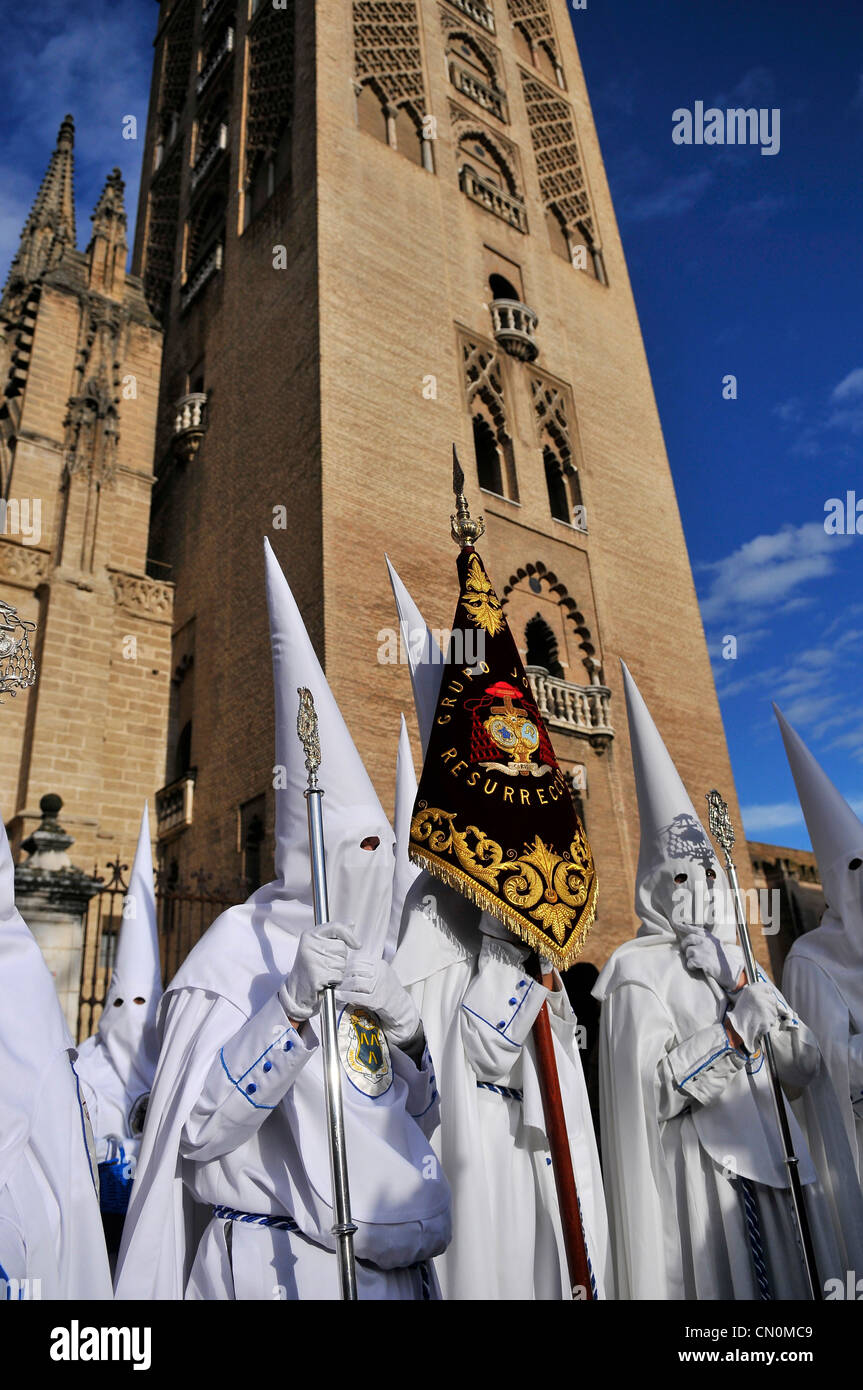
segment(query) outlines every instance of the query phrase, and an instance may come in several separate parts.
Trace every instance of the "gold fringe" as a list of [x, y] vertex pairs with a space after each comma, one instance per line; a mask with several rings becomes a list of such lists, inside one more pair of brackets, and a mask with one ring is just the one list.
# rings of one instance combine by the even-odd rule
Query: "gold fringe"
[[490, 893], [460, 868], [411, 842], [409, 846], [409, 858], [416, 865], [425, 869], [499, 921], [540, 955], [549, 960], [562, 973], [575, 962], [583, 949], [589, 931], [594, 922], [598, 892], [598, 879], [594, 869], [591, 889], [576, 928], [564, 950], [549, 936], [515, 909]]

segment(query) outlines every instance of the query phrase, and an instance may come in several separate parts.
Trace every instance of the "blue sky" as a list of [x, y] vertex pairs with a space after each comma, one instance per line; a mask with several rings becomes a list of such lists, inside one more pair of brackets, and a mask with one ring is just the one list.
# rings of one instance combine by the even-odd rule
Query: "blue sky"
[[[651, 0], [588, 0], [587, 10], [572, 13], [634, 291], [702, 609], [747, 835], [796, 848], [809, 846], [770, 702], [777, 702], [859, 814], [863, 806], [863, 536], [826, 535], [824, 503], [853, 489], [863, 501], [863, 276], [860, 269], [863, 244], [863, 7], [855, 0], [818, 4], [789, 0]], [[672, 112], [700, 101], [708, 107], [780, 108], [780, 149], [773, 157], [752, 146], [674, 145]], [[722, 377], [736, 375], [738, 399], [722, 400]], [[737, 659], [722, 659], [722, 637], [737, 636]]]
[[[825, 501], [854, 489], [863, 501], [863, 277], [860, 263], [863, 244], [863, 7], [858, 0], [724, 0], [587, 0], [587, 9], [572, 13], [636, 298], [711, 650], [746, 831], [750, 837], [803, 848], [809, 844], [769, 702], [776, 699], [853, 805], [863, 813], [863, 536], [829, 536], [824, 531]], [[4, 276], [64, 113], [75, 114], [78, 244], [87, 244], [90, 214], [108, 171], [117, 163], [125, 175], [132, 232], [158, 6], [154, 3], [46, 0], [34, 9], [2, 0], [5, 80], [0, 115], [0, 270]], [[674, 145], [671, 112], [695, 104], [780, 108], [779, 153], [765, 157], [757, 147]], [[123, 117], [137, 116], [140, 141], [123, 140]], [[735, 374], [739, 398], [722, 400], [722, 378]], [[737, 637], [737, 659], [722, 659], [722, 637]]]

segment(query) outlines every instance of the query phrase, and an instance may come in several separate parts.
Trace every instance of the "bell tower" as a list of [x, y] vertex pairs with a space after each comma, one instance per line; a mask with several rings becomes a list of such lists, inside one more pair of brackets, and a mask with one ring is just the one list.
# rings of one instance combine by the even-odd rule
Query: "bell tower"
[[384, 799], [392, 794], [400, 709], [412, 709], [383, 555], [386, 550], [433, 628], [447, 628], [456, 602], [455, 552], [449, 537], [451, 442], [458, 443], [471, 507], [487, 520], [482, 549], [589, 833], [600, 879], [599, 915], [587, 955], [598, 963], [632, 931], [638, 820], [618, 656], [631, 666], [696, 804], [718, 784], [739, 821], [728, 755], [671, 475], [584, 76], [563, 0], [161, 0], [134, 264], [165, 333], [151, 548], [176, 583], [170, 741], [157, 818], [164, 856], [183, 877], [203, 863], [226, 883], [272, 861], [272, 709], [261, 547], [266, 534], [279, 555], [356, 740]]
[[0, 595], [35, 624], [36, 685], [9, 702], [0, 725], [0, 806], [17, 843], [42, 821], [38, 802], [46, 792], [63, 794], [65, 818], [83, 862], [104, 862], [133, 845], [142, 804], [160, 784], [167, 713], [172, 587], [148, 573], [147, 550], [161, 336], [137, 278], [126, 275], [127, 237], [123, 179], [117, 168], [109, 174], [92, 216], [92, 232], [85, 251], [77, 249], [74, 201], [74, 124], [67, 115], [14, 258], [0, 304], [0, 468], [2, 472], [3, 525], [0, 529]]

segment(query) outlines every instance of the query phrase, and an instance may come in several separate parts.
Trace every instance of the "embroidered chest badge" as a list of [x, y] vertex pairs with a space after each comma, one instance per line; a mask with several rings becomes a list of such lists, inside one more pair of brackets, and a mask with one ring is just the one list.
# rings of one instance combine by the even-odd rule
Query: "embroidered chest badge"
[[338, 1042], [341, 1061], [350, 1081], [362, 1093], [372, 1098], [377, 1098], [388, 1092], [393, 1080], [393, 1072], [390, 1052], [384, 1032], [378, 1019], [373, 1012], [360, 1006], [346, 1006], [341, 1012], [338, 1029]]

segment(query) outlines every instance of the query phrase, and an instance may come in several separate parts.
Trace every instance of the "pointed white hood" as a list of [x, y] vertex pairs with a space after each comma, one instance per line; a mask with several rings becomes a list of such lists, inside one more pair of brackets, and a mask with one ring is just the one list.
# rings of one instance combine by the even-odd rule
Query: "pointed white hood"
[[[38, 945], [14, 904], [14, 868], [5, 828], [0, 819], [0, 1190], [8, 1179], [32, 1133], [45, 1075], [56, 1055], [74, 1048], [56, 994], [53, 980]], [[50, 1127], [51, 1116], [42, 1114], [39, 1122]]]
[[[703, 904], [711, 899], [715, 890], [721, 890], [722, 911], [717, 913], [716, 936], [733, 943], [737, 934], [728, 910], [729, 897], [727, 879], [683, 783], [636, 684], [625, 664], [621, 661], [639, 810], [641, 837], [636, 888], [636, 911], [643, 923], [638, 936], [674, 933], [673, 911], [683, 902], [680, 889], [691, 890], [691, 910], [680, 919], [691, 925], [704, 925]], [[686, 885], [675, 884], [675, 877], [686, 874]], [[715, 880], [707, 879], [708, 870], [715, 874]]]
[[825, 915], [824, 924], [841, 922], [851, 951], [860, 964], [863, 956], [863, 863], [855, 871], [848, 868], [851, 862], [863, 859], [863, 824], [775, 704], [773, 708], [779, 723], [786, 752], [818, 865], [828, 911]]
[[[625, 664], [621, 660], [640, 820], [641, 836], [636, 882], [635, 910], [642, 922], [635, 939], [618, 948], [603, 968], [592, 994], [601, 1002], [616, 985], [617, 980], [631, 969], [642, 975], [643, 971], [630, 955], [653, 945], [677, 945], [687, 927], [707, 927], [721, 940], [728, 963], [736, 970], [742, 965], [742, 953], [736, 943], [736, 928], [728, 882], [684, 785], [635, 682]], [[685, 882], [674, 881], [685, 874]]]
[[[111, 979], [96, 1034], [102, 1048], [133, 1099], [149, 1090], [158, 1059], [157, 1016], [162, 990], [148, 808], [145, 803], [132, 871], [123, 909], [123, 919]], [[82, 1056], [86, 1056], [86, 1043], [82, 1048]]]
[[444, 663], [439, 646], [407, 589], [387, 556], [386, 561], [397, 609], [402, 643], [407, 654], [423, 756], [425, 758], [436, 709]]
[[[254, 893], [246, 903], [223, 913], [186, 958], [170, 988], [200, 987], [232, 1000], [247, 1013], [255, 1011], [292, 967], [299, 935], [314, 924], [305, 793], [308, 782], [304, 752], [297, 733], [298, 687], [310, 689], [318, 716], [321, 754], [318, 782], [324, 790], [323, 813], [330, 919], [354, 922], [363, 936], [365, 956], [382, 954], [390, 917], [395, 837], [319, 663], [296, 602], [269, 542], [265, 540], [266, 583], [272, 647], [275, 700], [275, 880]], [[374, 835], [380, 842], [376, 850], [361, 849], [361, 840]]]
[[410, 836], [410, 828], [418, 786], [406, 722], [403, 713], [401, 717], [397, 760], [394, 821], [395, 829], [395, 865], [389, 929], [384, 954], [385, 960], [391, 960], [398, 946], [402, 911], [407, 892], [422, 871], [410, 861], [408, 852]]

